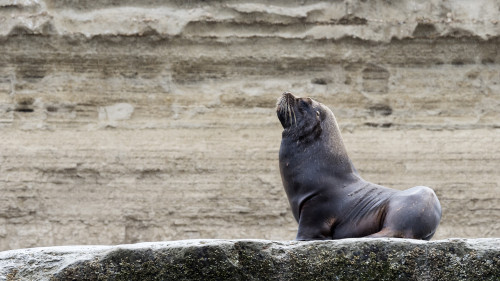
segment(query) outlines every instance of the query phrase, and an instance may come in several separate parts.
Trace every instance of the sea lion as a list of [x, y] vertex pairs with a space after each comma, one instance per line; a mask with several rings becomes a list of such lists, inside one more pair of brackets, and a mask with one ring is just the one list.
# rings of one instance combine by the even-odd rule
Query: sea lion
[[364, 237], [393, 237], [429, 240], [434, 234], [441, 218], [441, 206], [433, 190], [424, 186], [418, 186], [402, 191], [385, 187], [365, 181], [361, 178], [348, 156], [333, 112], [326, 106], [309, 98], [299, 98], [289, 93], [284, 93], [278, 101], [276, 111], [283, 128], [279, 157], [279, 164], [282, 181], [294, 216], [298, 223], [297, 240], [319, 240]]

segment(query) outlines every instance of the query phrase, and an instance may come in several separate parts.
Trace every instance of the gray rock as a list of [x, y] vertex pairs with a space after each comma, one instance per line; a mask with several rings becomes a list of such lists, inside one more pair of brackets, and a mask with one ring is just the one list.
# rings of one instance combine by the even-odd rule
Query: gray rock
[[500, 238], [492, 239], [452, 239], [429, 242], [413, 240], [395, 239], [349, 239], [333, 241], [313, 241], [309, 242], [254, 240], [191, 240], [112, 246], [81, 246], [23, 249], [4, 252], [0, 253], [0, 280], [498, 280], [500, 273]]

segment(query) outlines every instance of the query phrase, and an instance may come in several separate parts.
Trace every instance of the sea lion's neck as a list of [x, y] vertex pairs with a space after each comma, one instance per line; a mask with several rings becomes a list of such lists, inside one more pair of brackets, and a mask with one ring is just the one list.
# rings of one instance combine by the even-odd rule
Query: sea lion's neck
[[[284, 132], [280, 152], [280, 162], [285, 165], [281, 167], [286, 171], [298, 172], [327, 175], [338, 179], [338, 182], [352, 182], [358, 180], [359, 177], [348, 155], [339, 130], [337, 126], [329, 126], [324, 124], [336, 124], [332, 119], [327, 122], [322, 122], [321, 134], [313, 139], [311, 137], [303, 138], [289, 135], [285, 137], [288, 132]], [[305, 166], [304, 163], [310, 163]]]
[[326, 118], [329, 118], [328, 122], [322, 122], [322, 129], [321, 142], [318, 142], [320, 145], [317, 152], [326, 157], [328, 160], [325, 164], [329, 166], [335, 174], [344, 175], [357, 174], [356, 170], [353, 165], [347, 153], [346, 147], [345, 147], [342, 136], [334, 115], [331, 115]]

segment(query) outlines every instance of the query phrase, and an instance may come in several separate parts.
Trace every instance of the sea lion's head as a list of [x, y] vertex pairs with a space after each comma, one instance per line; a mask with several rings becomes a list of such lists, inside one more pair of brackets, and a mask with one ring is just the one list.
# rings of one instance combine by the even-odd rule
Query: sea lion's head
[[295, 97], [292, 93], [285, 92], [278, 100], [276, 109], [277, 115], [284, 129], [284, 135], [297, 137], [301, 139], [305, 136], [309, 136], [318, 137], [322, 131], [321, 121], [327, 116], [329, 110], [322, 104], [310, 98], [305, 98]]

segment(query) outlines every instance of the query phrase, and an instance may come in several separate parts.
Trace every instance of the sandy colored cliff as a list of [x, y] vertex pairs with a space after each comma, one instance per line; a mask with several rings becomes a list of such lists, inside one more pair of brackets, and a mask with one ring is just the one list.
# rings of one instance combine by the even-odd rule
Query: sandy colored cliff
[[282, 240], [294, 239], [296, 228], [282, 185], [276, 160], [282, 131], [274, 110], [276, 100], [284, 90], [312, 97], [330, 106], [339, 120], [349, 154], [363, 178], [379, 184], [401, 189], [424, 184], [435, 189], [443, 207], [443, 219], [435, 237], [500, 237], [500, 72], [500, 4], [496, 0], [466, 1], [315, 1], [131, 1], [26, 0], [0, 2], [0, 250], [38, 246], [81, 244], [114, 244], [194, 238], [252, 238]]

